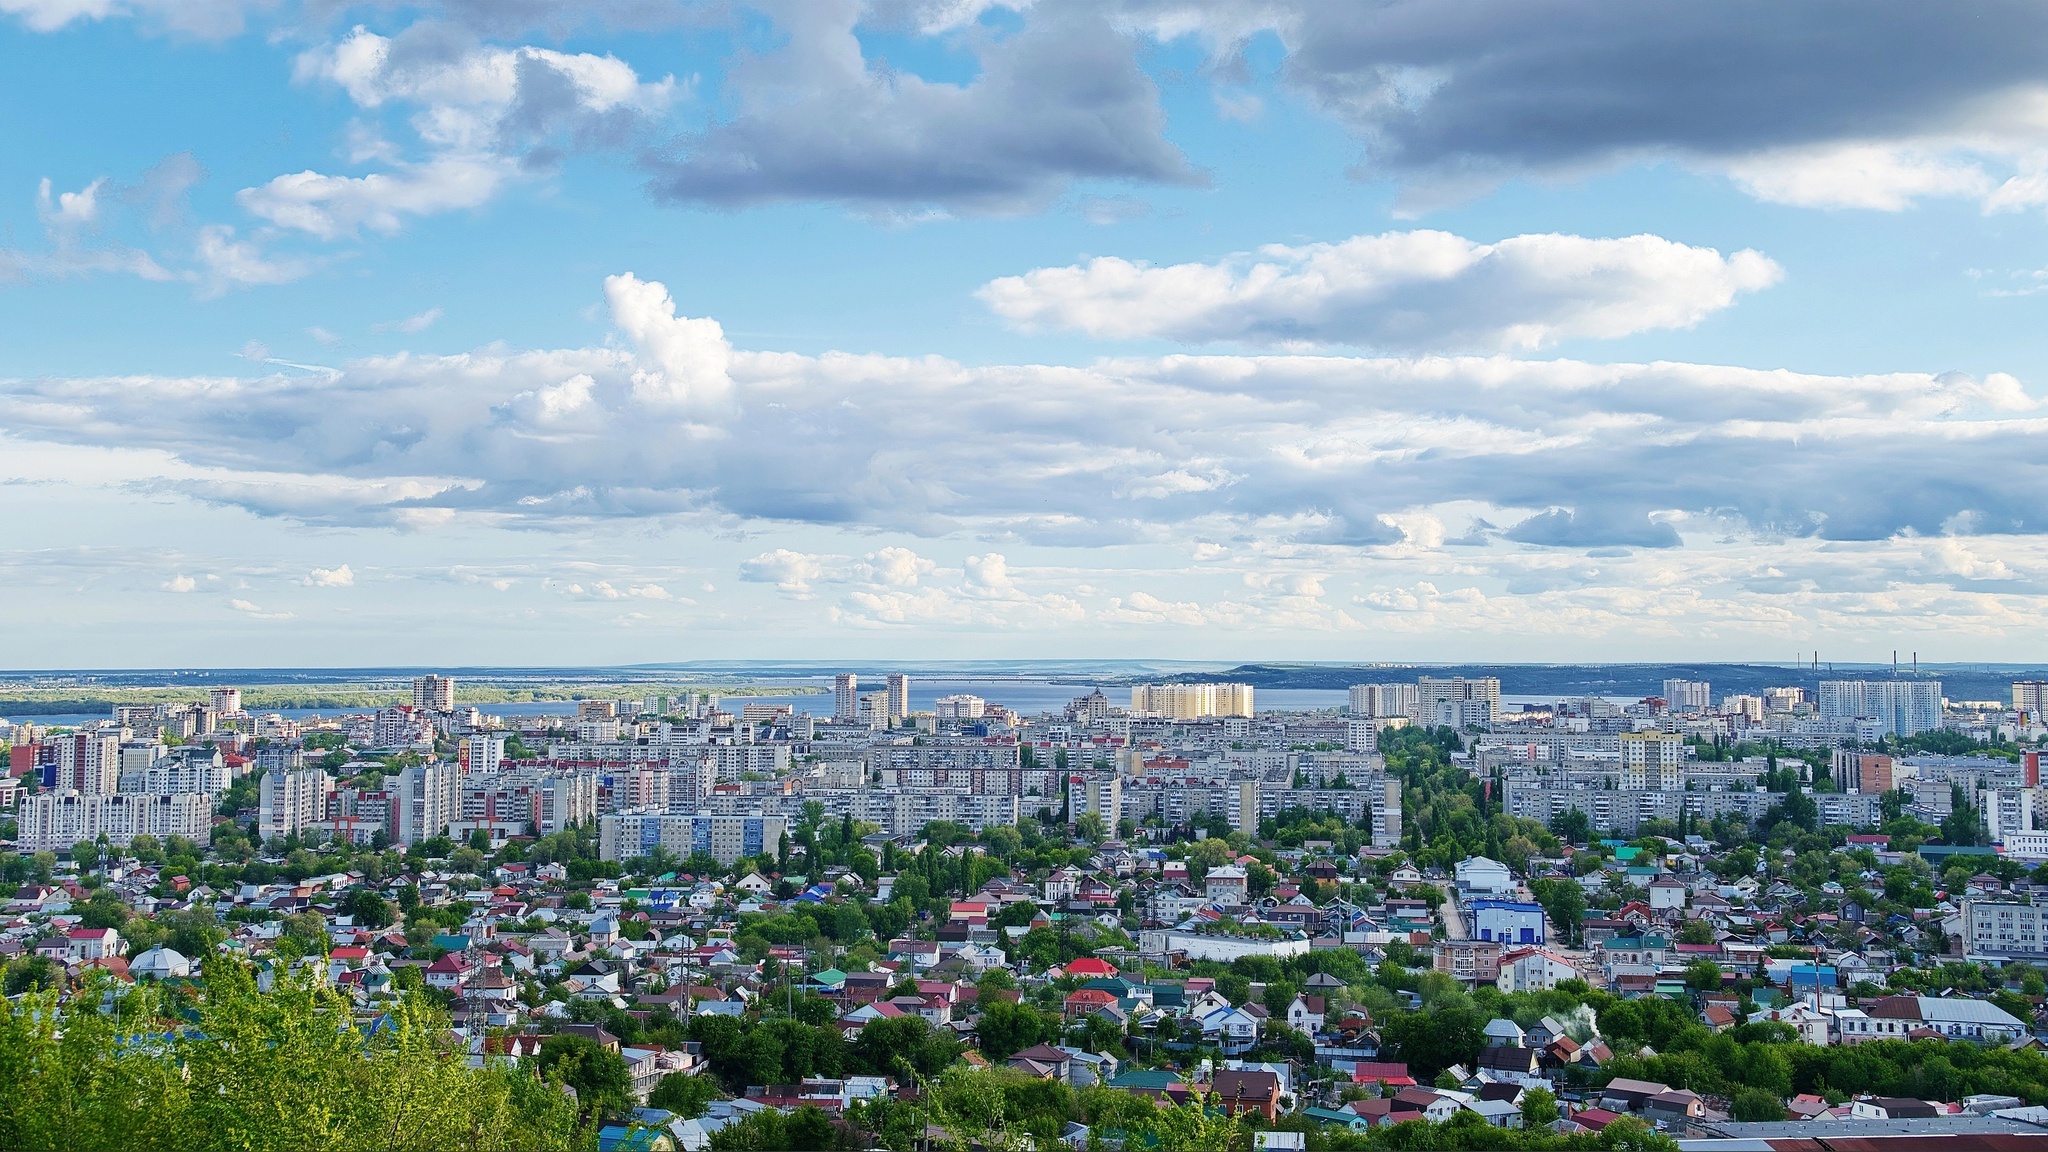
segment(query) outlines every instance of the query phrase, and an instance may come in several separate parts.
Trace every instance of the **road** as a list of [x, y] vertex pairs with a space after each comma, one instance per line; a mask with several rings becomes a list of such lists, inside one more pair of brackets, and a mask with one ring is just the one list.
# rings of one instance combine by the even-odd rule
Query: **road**
[[1449, 895], [1440, 909], [1444, 924], [1446, 939], [1458, 942], [1467, 938], [1467, 931], [1462, 913], [1458, 907], [1455, 892]]

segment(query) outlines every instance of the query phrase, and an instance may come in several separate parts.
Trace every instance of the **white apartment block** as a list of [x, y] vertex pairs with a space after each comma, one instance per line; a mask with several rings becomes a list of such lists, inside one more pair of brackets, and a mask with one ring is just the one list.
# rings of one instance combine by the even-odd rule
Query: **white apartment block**
[[145, 772], [168, 755], [168, 748], [157, 739], [124, 741], [120, 746], [119, 755], [121, 790], [130, 791], [125, 785], [129, 777]]
[[1377, 739], [1378, 725], [1371, 719], [1351, 719], [1346, 726], [1346, 751], [1357, 753], [1372, 753], [1377, 751]]
[[834, 711], [833, 716], [836, 721], [850, 722], [857, 719], [859, 706], [858, 678], [854, 673], [837, 674], [834, 679]]
[[452, 678], [429, 674], [414, 679], [412, 686], [412, 707], [422, 710], [445, 713], [455, 711], [455, 682]]
[[870, 789], [846, 791], [823, 791], [795, 799], [814, 799], [824, 803], [829, 819], [850, 815], [854, 820], [874, 823], [891, 836], [915, 835], [935, 819], [965, 825], [977, 833], [994, 825], [1016, 825], [1021, 815], [1019, 796], [1004, 794], [977, 794], [954, 789]]
[[548, 773], [539, 775], [535, 793], [533, 817], [536, 835], [546, 835], [591, 822], [598, 817], [598, 791], [596, 777], [586, 773]]
[[2007, 901], [1967, 900], [1964, 904], [1963, 938], [1965, 957], [1998, 960], [2048, 960], [2048, 904], [2021, 904]]
[[1122, 815], [1139, 822], [1156, 815], [1170, 825], [1183, 825], [1200, 816], [1220, 816], [1232, 830], [1255, 832], [1261, 817], [1263, 790], [1259, 780], [1246, 779], [1207, 784], [1184, 782], [1135, 784], [1122, 791]]
[[1255, 714], [1253, 685], [1231, 683], [1227, 684], [1187, 684], [1137, 685], [1132, 688], [1132, 715], [1178, 720], [1189, 720], [1221, 716], [1251, 717]]
[[467, 758], [468, 771], [473, 774], [494, 774], [500, 771], [504, 762], [508, 737], [501, 733], [480, 733], [464, 737], [464, 747]]
[[1462, 727], [1498, 723], [1500, 715], [1500, 682], [1496, 677], [1472, 678], [1459, 677], [1441, 678], [1424, 676], [1417, 681], [1417, 720], [1424, 725]]
[[1374, 777], [1358, 781], [1356, 787], [1345, 789], [1280, 789], [1260, 787], [1258, 791], [1258, 811], [1261, 819], [1276, 817], [1282, 811], [1297, 809], [1333, 814], [1354, 825], [1370, 821], [1373, 847], [1394, 847], [1400, 844], [1402, 833], [1401, 782], [1397, 779]]
[[396, 776], [385, 776], [386, 790], [392, 798], [392, 842], [406, 846], [443, 834], [459, 816], [461, 776], [455, 764], [433, 763], [405, 768]]
[[672, 774], [664, 768], [644, 766], [611, 776], [610, 807], [614, 811], [635, 810], [667, 811], [670, 807]]
[[430, 716], [426, 711], [409, 706], [399, 705], [379, 709], [374, 715], [370, 743], [373, 747], [386, 749], [407, 748], [432, 748], [434, 731]]
[[790, 745], [779, 744], [748, 744], [710, 745], [701, 749], [703, 759], [709, 762], [717, 779], [731, 781], [748, 774], [755, 774], [772, 778], [787, 774], [790, 764]]
[[1894, 680], [1886, 681], [1831, 680], [1819, 682], [1818, 713], [1821, 720], [1836, 724], [1848, 724], [1860, 720], [1874, 720], [1880, 732], [1887, 735], [1908, 736], [1939, 728], [1943, 714], [1942, 686], [1939, 681]]
[[1083, 815], [1092, 814], [1100, 816], [1112, 835], [1122, 817], [1121, 780], [1118, 775], [1110, 774], [1074, 774], [1069, 776], [1067, 793], [1069, 825], [1076, 824]]
[[175, 834], [205, 846], [211, 842], [213, 802], [203, 795], [84, 794], [68, 790], [59, 792], [43, 792], [23, 799], [17, 814], [19, 843], [27, 851], [59, 851], [105, 836], [110, 843], [126, 847], [137, 835], [148, 834], [161, 841]]
[[237, 715], [243, 712], [241, 689], [234, 687], [219, 687], [211, 690], [209, 694], [209, 705], [214, 712], [225, 715]]
[[2016, 833], [2033, 831], [2035, 789], [1992, 789], [1979, 794], [1980, 806], [1992, 843], [2001, 844]]
[[122, 772], [118, 790], [123, 793], [216, 795], [227, 790], [231, 782], [229, 768], [216, 757], [164, 757], [138, 770]]
[[1421, 701], [1417, 684], [1368, 684], [1351, 686], [1348, 691], [1350, 714], [1355, 717], [1368, 718], [1405, 718], [1415, 716]]
[[982, 719], [987, 703], [983, 698], [969, 694], [954, 694], [937, 698], [934, 703], [936, 719], [943, 721], [956, 721]]
[[902, 674], [889, 674], [886, 679], [886, 702], [887, 718], [893, 723], [908, 717], [910, 713], [909, 702], [909, 676]]
[[2013, 681], [2012, 688], [2013, 709], [2023, 712], [2038, 723], [2048, 711], [2048, 680]]
[[323, 769], [315, 767], [292, 770], [277, 769], [264, 773], [259, 781], [259, 838], [265, 842], [304, 832], [326, 816], [328, 798], [335, 784]]
[[[1663, 696], [1670, 710], [1675, 713], [1709, 711], [1711, 707], [1711, 682], [1682, 679], [1666, 679], [1663, 683]], [[1761, 711], [1761, 701], [1759, 701], [1759, 715]]]

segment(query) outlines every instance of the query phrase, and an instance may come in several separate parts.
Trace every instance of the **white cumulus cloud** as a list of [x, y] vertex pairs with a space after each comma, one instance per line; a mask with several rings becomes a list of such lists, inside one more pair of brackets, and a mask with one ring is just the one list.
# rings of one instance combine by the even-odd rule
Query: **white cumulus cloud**
[[811, 582], [820, 578], [825, 572], [824, 565], [819, 557], [783, 548], [779, 548], [743, 562], [740, 568], [740, 577], [743, 581], [774, 584], [780, 591], [800, 595], [808, 594], [811, 589]]
[[648, 366], [633, 375], [634, 392], [640, 399], [700, 413], [718, 413], [731, 401], [732, 385], [728, 372], [732, 352], [719, 323], [713, 319], [677, 317], [672, 299], [664, 285], [625, 273], [605, 278], [605, 290], [615, 324], [634, 342]]
[[355, 582], [355, 576], [350, 566], [345, 563], [332, 569], [322, 568], [313, 568], [305, 582], [309, 586], [330, 588], [351, 587]]
[[1401, 350], [1537, 348], [1571, 337], [1612, 338], [1652, 329], [1688, 327], [1732, 304], [1739, 294], [1768, 287], [1783, 276], [1779, 265], [1751, 249], [1728, 255], [1650, 235], [1605, 240], [1558, 234], [1522, 235], [1486, 245], [1442, 231], [1422, 230], [1353, 237], [1340, 243], [1268, 247], [1219, 262], [1157, 266], [1104, 256], [1083, 265], [1043, 268], [990, 282], [978, 294], [998, 315], [1025, 330], [1068, 329], [1103, 338], [1162, 338], [1185, 342], [1235, 341], [1263, 345], [1344, 344]]

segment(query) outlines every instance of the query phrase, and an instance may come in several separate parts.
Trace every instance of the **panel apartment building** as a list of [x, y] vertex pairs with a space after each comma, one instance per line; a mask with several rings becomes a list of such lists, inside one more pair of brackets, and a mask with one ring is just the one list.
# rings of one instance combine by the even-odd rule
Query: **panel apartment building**
[[788, 829], [788, 817], [757, 812], [745, 814], [627, 812], [604, 815], [599, 821], [600, 859], [614, 861], [646, 855], [658, 847], [681, 859], [705, 851], [722, 865], [730, 865], [743, 856], [755, 856], [776, 851]]

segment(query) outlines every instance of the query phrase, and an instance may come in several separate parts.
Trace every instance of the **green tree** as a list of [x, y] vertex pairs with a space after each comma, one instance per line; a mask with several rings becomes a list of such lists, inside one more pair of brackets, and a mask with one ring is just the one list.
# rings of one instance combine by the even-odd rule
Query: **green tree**
[[542, 1075], [556, 1078], [576, 1090], [578, 1101], [585, 1115], [595, 1117], [613, 1115], [629, 1107], [632, 1099], [631, 1078], [622, 1056], [585, 1037], [559, 1033], [543, 1041], [536, 1062]]
[[1059, 1021], [1027, 1005], [995, 999], [983, 1008], [977, 1030], [980, 1052], [991, 1061], [1002, 1061], [1019, 1051], [1057, 1038], [1060, 1031]]
[[1075, 822], [1076, 835], [1087, 844], [1094, 845], [1102, 843], [1106, 836], [1106, 828], [1104, 818], [1098, 813], [1091, 812], [1082, 814]]
[[1701, 992], [1719, 991], [1722, 986], [1722, 974], [1720, 968], [1713, 961], [1702, 959], [1688, 964], [1685, 970], [1685, 980], [1688, 987]]
[[1418, 1079], [1433, 1079], [1436, 1074], [1453, 1064], [1468, 1064], [1475, 1059], [1482, 1045], [1484, 1021], [1476, 1010], [1465, 1004], [1444, 1004], [1419, 1011], [1393, 1015], [1382, 1024], [1382, 1043], [1393, 1059], [1409, 1064]]
[[1555, 1122], [1558, 1117], [1558, 1107], [1556, 1098], [1552, 1092], [1545, 1088], [1537, 1087], [1524, 1091], [1520, 1106], [1525, 1127], [1532, 1129], [1543, 1128]]
[[1969, 796], [1960, 785], [1951, 785], [1952, 812], [1940, 824], [1942, 840], [1946, 844], [1960, 846], [1973, 846], [1979, 843], [1982, 826], [1982, 818], [1978, 809], [1970, 803]]
[[653, 1107], [665, 1109], [683, 1118], [695, 1118], [704, 1115], [710, 1102], [718, 1098], [717, 1082], [711, 1077], [681, 1073], [671, 1073], [661, 1078], [649, 1095], [648, 1104]]
[[1745, 1087], [1738, 1090], [1732, 1098], [1730, 1113], [1732, 1119], [1739, 1122], [1760, 1122], [1781, 1121], [1787, 1118], [1787, 1111], [1780, 1099], [1761, 1089]]
[[285, 938], [294, 941], [309, 954], [325, 954], [329, 943], [325, 918], [318, 912], [308, 910], [286, 916], [283, 921], [283, 934]]
[[357, 925], [373, 928], [382, 928], [390, 926], [394, 922], [395, 912], [393, 905], [372, 889], [365, 887], [354, 890], [344, 906]]
[[1587, 906], [1583, 887], [1574, 880], [1537, 879], [1530, 884], [1531, 891], [1545, 911], [1560, 940], [1567, 944], [1576, 943], [1580, 932], [1581, 920]]
[[1592, 836], [1591, 822], [1585, 813], [1577, 808], [1573, 807], [1553, 817], [1549, 824], [1550, 831], [1561, 840], [1579, 846], [1588, 843]]
[[109, 928], [120, 929], [126, 926], [132, 914], [119, 895], [109, 888], [100, 888], [86, 901], [80, 913], [82, 925], [87, 928], [100, 929]]
[[936, 1076], [954, 1062], [960, 1051], [959, 1045], [944, 1034], [937, 1032], [922, 1017], [907, 1016], [874, 1021], [862, 1028], [849, 1054], [851, 1064], [869, 1074], [902, 1076], [908, 1071], [927, 1077]]

